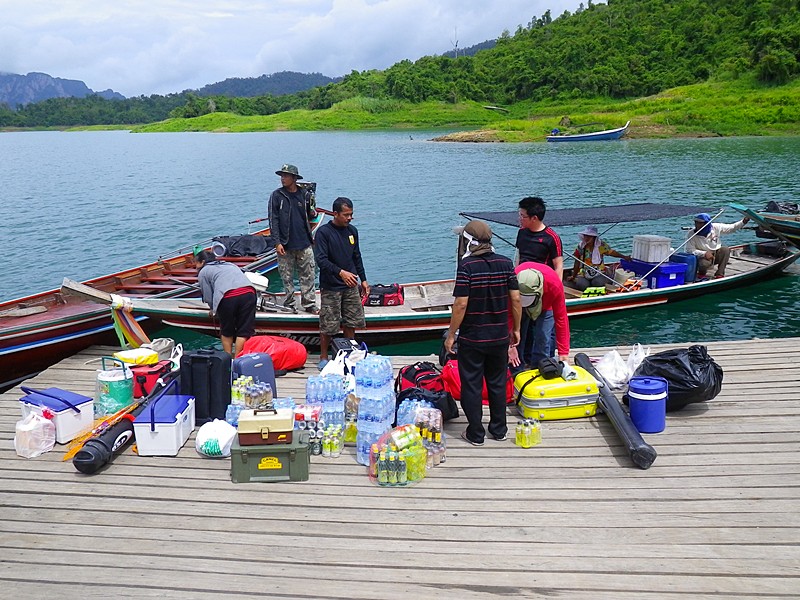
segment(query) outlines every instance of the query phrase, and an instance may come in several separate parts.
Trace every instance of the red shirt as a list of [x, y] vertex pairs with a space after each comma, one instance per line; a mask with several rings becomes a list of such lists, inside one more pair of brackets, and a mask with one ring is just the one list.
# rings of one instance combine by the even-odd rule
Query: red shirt
[[570, 335], [563, 283], [552, 268], [544, 264], [533, 262], [524, 262], [515, 268], [516, 275], [529, 268], [535, 269], [542, 273], [544, 281], [544, 285], [542, 297], [542, 312], [552, 309], [555, 321], [556, 342], [559, 356], [565, 356], [569, 354], [570, 346]]

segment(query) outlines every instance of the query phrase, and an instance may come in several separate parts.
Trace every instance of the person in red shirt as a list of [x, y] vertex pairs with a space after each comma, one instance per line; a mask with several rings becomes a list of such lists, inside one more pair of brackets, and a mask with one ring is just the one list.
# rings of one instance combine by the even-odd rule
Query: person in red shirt
[[[543, 347], [545, 336], [551, 335], [543, 326], [547, 311], [552, 311], [555, 324], [556, 343], [559, 360], [566, 362], [570, 351], [570, 333], [563, 285], [555, 271], [546, 265], [534, 262], [523, 262], [515, 268], [519, 284], [522, 309], [533, 322], [533, 335], [541, 337], [540, 344], [533, 344], [534, 347]], [[515, 346], [509, 349], [509, 361], [512, 367], [519, 369], [521, 365], [521, 359]], [[535, 368], [538, 361], [546, 357], [542, 355], [534, 355], [532, 367]]]

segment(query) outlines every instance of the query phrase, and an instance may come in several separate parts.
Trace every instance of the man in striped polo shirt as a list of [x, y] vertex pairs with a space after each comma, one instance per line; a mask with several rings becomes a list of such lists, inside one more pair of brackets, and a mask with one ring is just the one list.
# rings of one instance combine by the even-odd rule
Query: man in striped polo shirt
[[[518, 285], [512, 261], [506, 257], [495, 253], [491, 243], [492, 231], [486, 222], [473, 220], [466, 225], [462, 233], [465, 251], [459, 263], [453, 295], [455, 297], [449, 329], [444, 344], [446, 351], [451, 354], [458, 330], [458, 366], [461, 383], [461, 404], [468, 421], [467, 429], [460, 436], [475, 447], [483, 445], [486, 432], [482, 424], [482, 387], [485, 380], [488, 393], [490, 418], [488, 428], [488, 435], [499, 442], [507, 438], [506, 405], [506, 384], [509, 344], [519, 344], [521, 309]], [[511, 328], [509, 328], [509, 308], [511, 312]]]

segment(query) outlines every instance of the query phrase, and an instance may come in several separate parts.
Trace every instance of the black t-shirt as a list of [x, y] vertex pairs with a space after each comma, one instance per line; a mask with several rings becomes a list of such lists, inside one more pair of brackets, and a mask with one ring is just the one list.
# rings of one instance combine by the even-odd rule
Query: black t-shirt
[[329, 222], [317, 229], [314, 248], [315, 258], [320, 270], [319, 281], [320, 290], [343, 291], [348, 287], [339, 276], [339, 272], [343, 269], [359, 276], [362, 282], [367, 280], [360, 251], [358, 231], [354, 226], [338, 227], [331, 222]]
[[562, 256], [562, 246], [560, 238], [553, 229], [546, 226], [544, 230], [533, 232], [525, 228], [521, 228], [518, 233], [516, 242], [516, 246], [519, 252], [519, 262], [535, 262], [547, 265], [554, 269], [553, 260]]
[[495, 253], [489, 253], [478, 256], [469, 256], [461, 261], [458, 267], [453, 297], [468, 297], [467, 309], [459, 330], [459, 340], [489, 345], [509, 343], [509, 290], [515, 290], [519, 288], [512, 261], [506, 257]]
[[284, 189], [284, 191], [289, 198], [291, 208], [289, 222], [289, 235], [288, 242], [284, 247], [288, 250], [301, 250], [307, 248], [310, 244], [308, 237], [307, 226], [307, 213], [306, 211], [303, 190], [299, 188], [296, 192], [292, 193]]

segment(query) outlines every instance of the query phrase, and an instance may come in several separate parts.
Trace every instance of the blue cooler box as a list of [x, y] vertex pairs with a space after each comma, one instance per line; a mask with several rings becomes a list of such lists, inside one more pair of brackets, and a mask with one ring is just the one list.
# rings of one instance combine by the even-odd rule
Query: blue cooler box
[[637, 277], [643, 277], [647, 274], [650, 273], [647, 277], [647, 284], [650, 289], [657, 289], [681, 285], [685, 283], [685, 275], [688, 265], [684, 263], [666, 262], [657, 267], [655, 266], [659, 263], [651, 263], [634, 260], [628, 261], [624, 259], [620, 261], [623, 269], [634, 272]]

